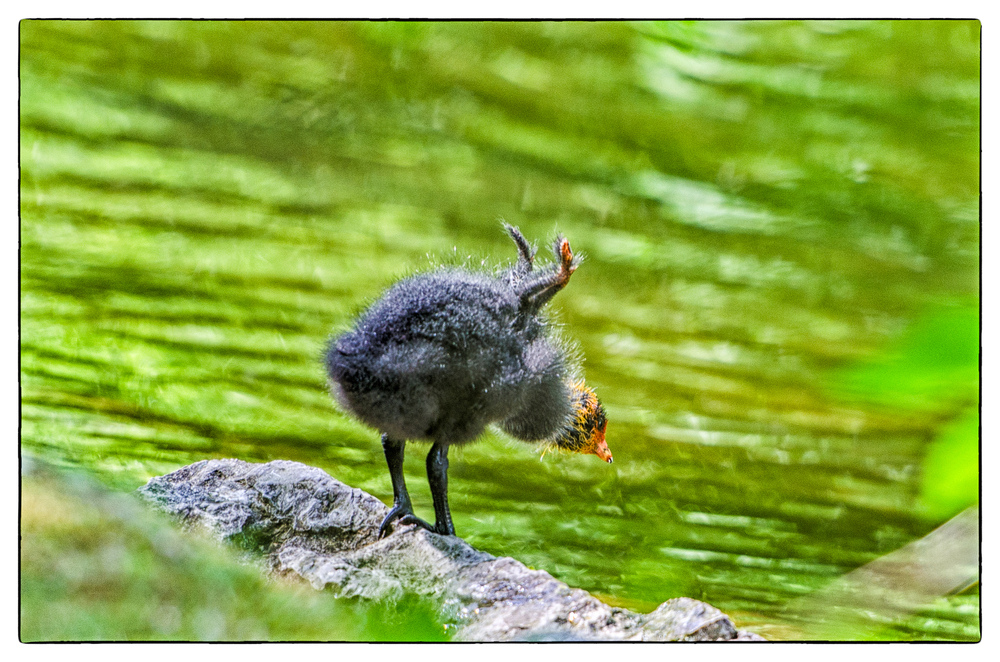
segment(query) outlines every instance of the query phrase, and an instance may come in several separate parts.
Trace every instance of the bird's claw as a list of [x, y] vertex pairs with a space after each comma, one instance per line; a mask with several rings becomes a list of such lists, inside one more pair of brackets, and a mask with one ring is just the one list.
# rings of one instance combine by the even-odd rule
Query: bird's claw
[[387, 534], [393, 522], [398, 520], [400, 524], [412, 524], [421, 527], [430, 531], [435, 532], [435, 527], [413, 514], [411, 509], [398, 506], [394, 506], [383, 520], [379, 528], [378, 538], [384, 538]]

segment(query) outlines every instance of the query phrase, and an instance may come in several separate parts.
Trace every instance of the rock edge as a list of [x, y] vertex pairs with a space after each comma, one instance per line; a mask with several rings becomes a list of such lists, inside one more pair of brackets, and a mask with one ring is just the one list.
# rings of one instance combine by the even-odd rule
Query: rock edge
[[377, 529], [388, 508], [372, 495], [344, 484], [319, 469], [289, 460], [255, 464], [233, 459], [202, 461], [149, 481], [138, 493], [159, 509], [182, 519], [186, 525], [205, 528], [215, 537], [249, 551], [274, 573], [300, 577], [317, 589], [331, 590], [337, 595], [392, 601], [412, 594], [436, 602], [456, 641], [566, 640], [669, 641], [763, 641], [757, 634], [737, 630], [729, 617], [710, 605], [688, 598], [669, 599], [648, 615], [607, 605], [581, 589], [572, 588], [543, 571], [530, 569], [511, 557], [498, 558], [475, 549], [456, 536], [441, 536], [413, 526], [399, 527], [385, 539], [377, 539]]

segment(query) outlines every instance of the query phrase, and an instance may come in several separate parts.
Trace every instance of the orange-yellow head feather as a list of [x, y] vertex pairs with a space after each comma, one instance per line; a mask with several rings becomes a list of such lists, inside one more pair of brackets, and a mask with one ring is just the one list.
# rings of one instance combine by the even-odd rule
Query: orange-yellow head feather
[[580, 381], [570, 386], [574, 405], [574, 415], [556, 438], [554, 443], [559, 448], [577, 453], [594, 454], [609, 463], [614, 460], [605, 439], [607, 420], [606, 413], [603, 406], [593, 391]]

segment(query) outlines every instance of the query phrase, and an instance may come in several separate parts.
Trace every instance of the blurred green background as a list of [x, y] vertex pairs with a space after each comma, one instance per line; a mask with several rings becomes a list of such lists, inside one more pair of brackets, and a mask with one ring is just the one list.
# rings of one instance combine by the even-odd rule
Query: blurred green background
[[[398, 277], [441, 263], [493, 267], [516, 257], [501, 218], [544, 247], [560, 231], [587, 259], [550, 308], [586, 358], [585, 372], [608, 408], [613, 466], [589, 457], [547, 454], [497, 435], [452, 453], [450, 496], [458, 533], [479, 549], [519, 559], [614, 604], [645, 612], [679, 595], [704, 599], [768, 638], [808, 638], [816, 623], [783, 608], [850, 571], [919, 538], [979, 499], [980, 30], [978, 21], [551, 22], [523, 23], [23, 21], [20, 25], [21, 454], [32, 468], [22, 481], [21, 632], [22, 639], [436, 639], [448, 629], [419, 608], [354, 604], [255, 579], [235, 559], [194, 540], [183, 564], [162, 545], [170, 525], [106, 507], [154, 476], [208, 457], [301, 460], [390, 502], [391, 488], [377, 434], [339, 413], [328, 396], [320, 358], [325, 341]], [[834, 628], [835, 638], [977, 640], [980, 632], [978, 586], [909, 609], [872, 632]], [[421, 452], [409, 453], [405, 470], [418, 513], [432, 513]], [[312, 609], [302, 628], [289, 623], [287, 604]]]

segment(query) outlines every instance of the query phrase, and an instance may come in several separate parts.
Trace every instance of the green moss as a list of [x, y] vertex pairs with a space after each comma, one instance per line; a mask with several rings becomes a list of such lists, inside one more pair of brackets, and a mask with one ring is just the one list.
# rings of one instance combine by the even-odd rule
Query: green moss
[[27, 642], [58, 641], [302, 641], [445, 641], [445, 631], [429, 606], [414, 602], [390, 604], [336, 598], [290, 580], [267, 579], [259, 568], [238, 562], [232, 552], [220, 549], [215, 542], [176, 532], [173, 522], [152, 515], [136, 497], [108, 492], [78, 477], [26, 476], [22, 484], [21, 594], [21, 640]]

